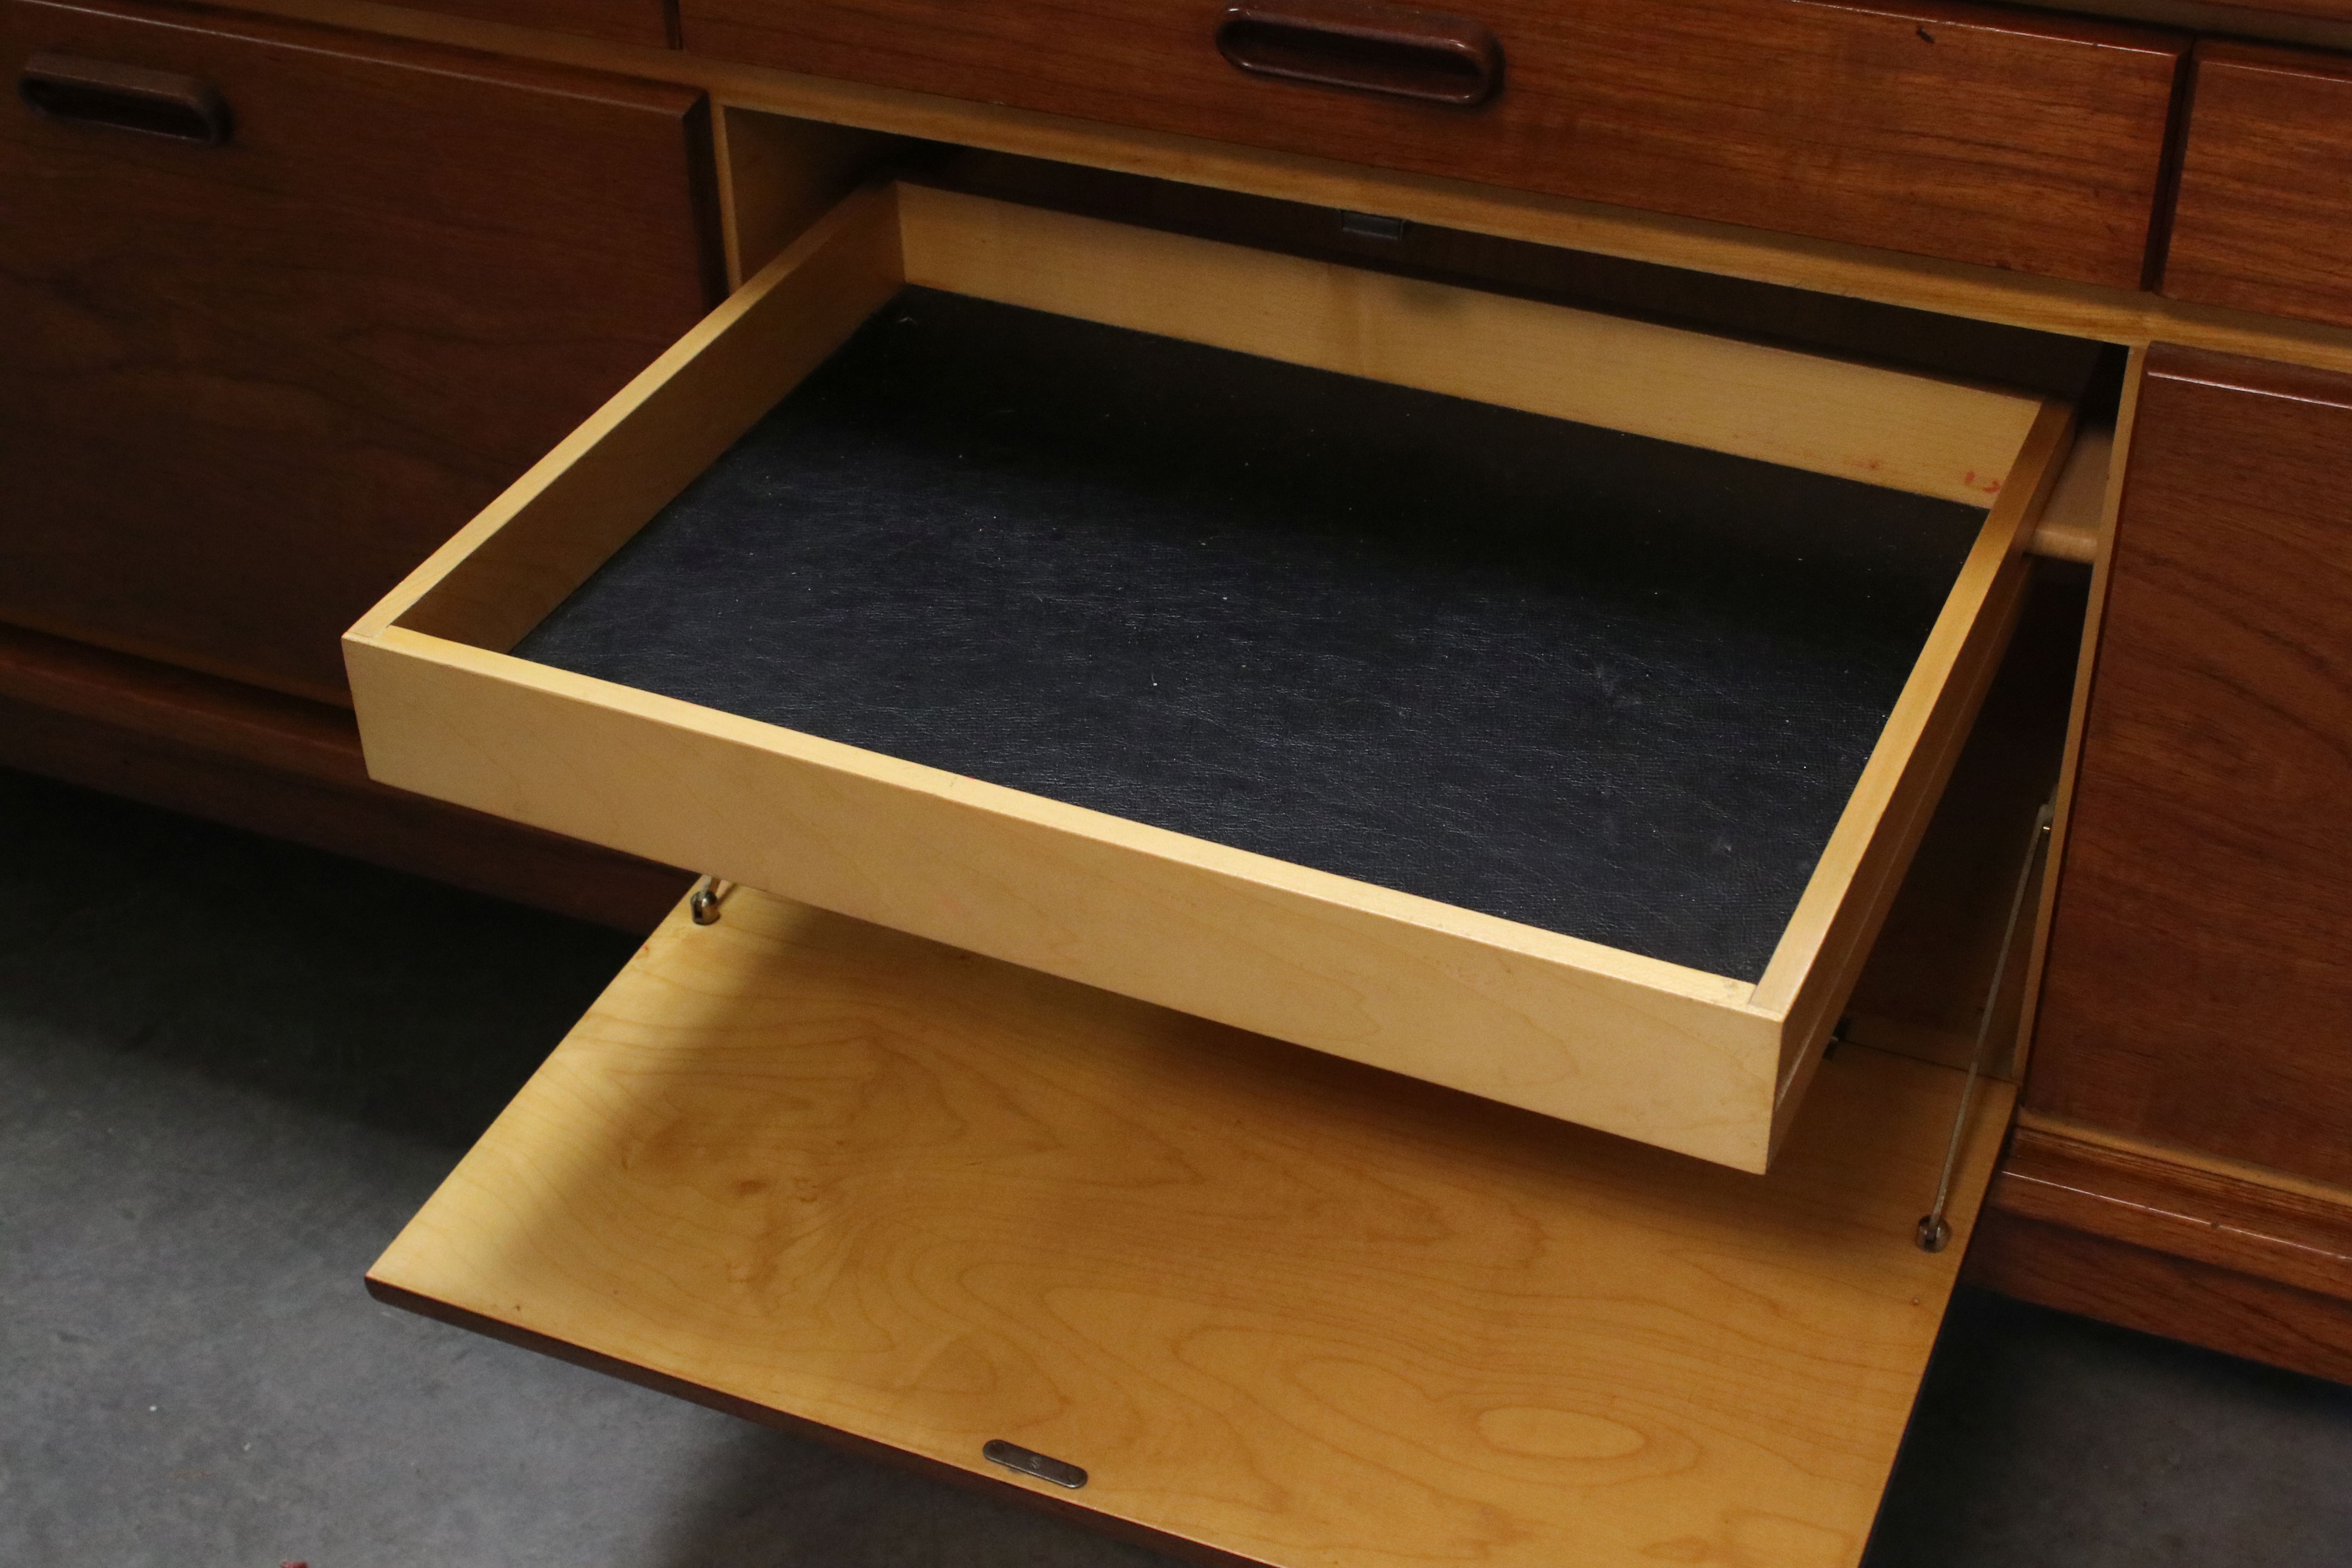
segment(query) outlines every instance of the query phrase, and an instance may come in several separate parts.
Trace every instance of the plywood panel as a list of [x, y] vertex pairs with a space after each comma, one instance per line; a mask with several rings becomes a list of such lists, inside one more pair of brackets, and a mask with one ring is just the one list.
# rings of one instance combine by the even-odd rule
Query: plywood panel
[[[1935, 1184], [1959, 1075], [1855, 1048], [1823, 1069], [1822, 1108], [1760, 1181], [1517, 1113], [740, 889], [710, 928], [675, 914], [371, 1273], [378, 1293], [499, 1332], [618, 1363], [707, 1397], [823, 1424], [982, 1476], [982, 1445], [1001, 1437], [1083, 1467], [1092, 1479], [1071, 1500], [1168, 1534], [1280, 1564], [1851, 1563], [1860, 1552], [1961, 1253], [1922, 1254], [1909, 1232]], [[1996, 1091], [1969, 1137], [1955, 1221], [1965, 1237], [2006, 1116]]]

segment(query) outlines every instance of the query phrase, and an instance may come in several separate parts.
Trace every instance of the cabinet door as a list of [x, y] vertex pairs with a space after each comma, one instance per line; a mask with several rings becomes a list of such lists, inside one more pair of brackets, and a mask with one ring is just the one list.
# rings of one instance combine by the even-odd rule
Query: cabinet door
[[2162, 291], [2176, 299], [2352, 325], [2352, 58], [2296, 49], [2209, 42], [2200, 44]]
[[[0, 0], [0, 58], [58, 111], [0, 105], [0, 438], [8, 493], [0, 542], [0, 619], [329, 700], [346, 700], [338, 636], [362, 610], [709, 308], [714, 253], [697, 186], [708, 133], [700, 98], [688, 90], [204, 10]], [[89, 62], [162, 74], [161, 93], [210, 91], [225, 108], [227, 139], [214, 144], [108, 123], [142, 116], [141, 95], [72, 85]]]
[[2352, 377], [2159, 346], [2154, 353], [2139, 408], [2028, 1094], [2035, 1110], [2340, 1184], [2352, 1177]]

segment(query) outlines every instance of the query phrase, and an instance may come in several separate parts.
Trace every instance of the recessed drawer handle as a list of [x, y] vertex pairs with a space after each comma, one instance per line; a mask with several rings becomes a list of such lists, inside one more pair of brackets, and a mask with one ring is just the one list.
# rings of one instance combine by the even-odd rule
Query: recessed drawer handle
[[1501, 47], [1492, 31], [1475, 19], [1365, 0], [1278, 0], [1273, 3], [1228, 7], [1216, 32], [1216, 47], [1230, 62], [1244, 72], [1461, 107], [1484, 103], [1500, 89], [1503, 65]]
[[34, 54], [23, 68], [18, 84], [19, 96], [37, 112], [54, 119], [104, 125], [213, 145], [227, 142], [231, 126], [226, 104], [214, 88], [194, 78], [54, 52]]

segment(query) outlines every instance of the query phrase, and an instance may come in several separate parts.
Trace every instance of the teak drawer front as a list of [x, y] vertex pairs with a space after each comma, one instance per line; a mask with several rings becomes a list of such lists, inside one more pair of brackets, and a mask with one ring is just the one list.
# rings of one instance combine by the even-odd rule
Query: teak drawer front
[[489, 21], [608, 39], [618, 42], [655, 47], [676, 47], [673, 14], [664, 0], [414, 0], [422, 8]]
[[2337, 1184], [2352, 1184], [2352, 1073], [2345, 1050], [2352, 1013], [2352, 635], [2345, 616], [2352, 597], [2352, 377], [2161, 345], [2150, 355], [2113, 552], [2112, 583], [2084, 736], [2077, 792], [2056, 904], [2029, 1090], [2034, 1107], [2094, 1127]]
[[193, 79], [220, 95], [231, 129], [219, 146], [34, 112], [12, 93], [0, 121], [0, 417], [7, 455], [5, 527], [0, 527], [0, 619], [324, 700], [346, 701], [337, 639], [350, 621], [705, 312], [714, 296], [715, 246], [696, 192], [709, 142], [700, 96], [687, 89], [208, 10], [0, 2], [0, 58], [12, 79], [41, 51]]
[[2352, 60], [2288, 48], [2205, 43], [2196, 52], [2192, 101], [2172, 229], [2163, 273], [2163, 292], [2175, 299], [2352, 325]]
[[[1763, 1170], [1790, 1118], [2005, 640], [2022, 577], [2020, 548], [2072, 434], [2062, 405], [931, 190], [903, 185], [863, 192], [825, 218], [352, 630], [346, 650], [372, 773], [390, 783], [1391, 1069], [1752, 1170]], [[1866, 481], [1852, 488], [1972, 500], [1958, 569], [1853, 786], [1758, 979], [1733, 978], [1341, 876], [541, 663], [509, 651], [906, 283], [1218, 347]]]
[[1505, 0], [1464, 8], [1500, 38], [1501, 89], [1483, 105], [1465, 109], [1244, 74], [1221, 56], [1214, 38], [1227, 8], [1213, 0], [1097, 0], [1022, 6], [978, 6], [939, 0], [681, 0], [682, 39], [689, 51], [1099, 121], [1757, 226], [2132, 289], [2142, 286], [2175, 74], [2186, 40], [2148, 29], [1955, 5], [1835, 5], [1802, 0], [1620, 0], [1602, 5]]
[[[1757, 1179], [1447, 1093], [744, 889], [705, 928], [675, 912], [370, 1272], [382, 1299], [770, 1423], [845, 1435], [1247, 1562], [1283, 1565], [1853, 1564], [1871, 1527], [2006, 1121], [2007, 1085], [1984, 1097], [1961, 1151], [1948, 1249], [1929, 1255], [1912, 1242], [1962, 1093], [1956, 1070], [1851, 1047], [1823, 1068], [1811, 1117], [1772, 1176]], [[982, 1458], [991, 1442], [1008, 1442], [1086, 1472], [1076, 1490], [1018, 1476]]]

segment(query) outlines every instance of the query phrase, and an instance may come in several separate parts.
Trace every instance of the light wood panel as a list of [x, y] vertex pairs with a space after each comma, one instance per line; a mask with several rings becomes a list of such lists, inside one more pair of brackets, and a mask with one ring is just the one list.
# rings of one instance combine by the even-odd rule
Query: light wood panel
[[2072, 406], [2053, 401], [2043, 405], [1916, 665], [1757, 990], [1752, 1005], [1784, 1017], [1779, 1127], [1784, 1130], [1883, 921], [2009, 642], [2024, 583], [2023, 546], [2063, 466], [2075, 425]]
[[[1900, 255], [1894, 250], [1479, 184], [1467, 180], [1371, 170], [1358, 163], [1127, 128], [1006, 107], [476, 22], [362, 0], [251, 0], [249, 9], [341, 21], [397, 36], [438, 39], [700, 85], [727, 105], [1357, 211], [1386, 214], [1444, 227], [1904, 306], [2119, 344], [2142, 346], [2154, 340], [2352, 371], [2352, 331], [2163, 299], [2144, 291], [2027, 276], [1993, 268]], [[2084, 9], [2158, 9], [2163, 0], [2104, 0]], [[2235, 21], [2261, 21], [2257, 12], [2228, 12]]]
[[[1766, 1168], [1826, 1026], [1816, 1005], [1786, 1039], [1787, 1004], [1759, 1007], [1747, 984], [504, 657], [505, 650], [877, 306], [915, 258], [918, 279], [980, 255], [982, 286], [1020, 274], [1082, 278], [1126, 242], [1092, 219], [1003, 220], [975, 197], [933, 205], [900, 247], [896, 215], [930, 194], [876, 188], [822, 221], [352, 628], [345, 648], [374, 776], [405, 788], [752, 886], [1394, 1070], [1754, 1171]], [[2065, 416], [2033, 400], [1784, 353], [1798, 400], [1830, 388], [1857, 411], [1875, 394], [1992, 425], [1976, 437], [2003, 494], [1847, 829], [1835, 885], [1872, 900], [1899, 879], [1958, 717], [1969, 708], [2005, 626], [1994, 592], [2063, 447]], [[1438, 350], [1472, 355], [1549, 331], [1558, 359], [1583, 373], [1582, 410], [1600, 417], [1611, 385], [1574, 352], [1606, 324], [1575, 310], [1550, 323], [1448, 289], [1435, 316], [1458, 330], [1444, 340], [1415, 337], [1413, 294], [1391, 310], [1343, 268], [1299, 261], [1293, 281], [1349, 302], [1339, 335], [1266, 330], [1276, 353], [1423, 374]], [[1141, 253], [1158, 270], [1124, 322], [1206, 334], [1251, 298], [1276, 258], [1155, 234]], [[1845, 973], [1875, 923], [1872, 911], [1840, 920], [1833, 892], [1816, 899], [1806, 963]], [[1750, 366], [1748, 346], [1673, 333], [1694, 389], [1718, 365]], [[2013, 470], [1996, 445], [2021, 410], [2034, 413], [2036, 436]], [[1907, 424], [1853, 431], [1853, 451], [1899, 452]], [[1736, 406], [1717, 400], [1706, 436], [1743, 439]], [[1624, 401], [1633, 417], [1658, 405], [1656, 384], [1633, 375]], [[1496, 382], [1499, 395], [1551, 395], [1540, 374]], [[1024, 238], [1009, 258], [986, 241], [1007, 231]], [[1073, 283], [1081, 308], [1108, 304]]]
[[752, 286], [738, 291], [697, 324], [374, 606], [351, 631], [362, 637], [395, 621], [499, 650], [511, 646], [841, 342], [900, 286], [894, 193], [879, 186], [847, 198], [779, 257]]
[[[709, 928], [676, 912], [371, 1272], [379, 1295], [495, 1332], [616, 1364], [735, 1408], [816, 1422], [971, 1473], [1034, 1488], [982, 1460], [982, 1443], [1002, 1437], [1087, 1468], [1084, 1491], [1052, 1494], [1181, 1539], [1281, 1564], [1853, 1563], [1867, 1531], [1962, 1251], [1920, 1253], [1909, 1233], [1935, 1184], [1959, 1075], [1856, 1048], [1831, 1063], [1780, 1171], [1760, 1181], [1513, 1112], [741, 889]], [[1968, 1137], [1953, 1222], [1965, 1239], [2007, 1115], [1997, 1089]]]
[[1747, 1006], [1749, 985], [509, 658], [394, 626], [346, 645], [373, 775], [387, 783], [817, 904], [1453, 1087], [1754, 1171], [1764, 1168], [1779, 1057], [1777, 1020]]
[[1630, 320], [1145, 229], [919, 185], [899, 189], [907, 281], [1721, 451], [1983, 507], [1992, 504], [2040, 410], [2035, 398]]
[[[2087, 574], [2074, 565], [2045, 563], [2032, 570], [2008, 652], [1971, 728], [1926, 834], [1837, 1025], [1838, 1038], [1964, 1068], [1977, 1054], [1988, 993], [2001, 974], [1984, 1055], [1986, 1070], [2010, 1078], [2034, 931], [2031, 902], [2010, 931], [2021, 866], [2035, 844], [2034, 824], [2057, 779], [2067, 736], [2070, 702], [2086, 606]], [[2035, 854], [2031, 885], [2040, 887], [2046, 854]], [[2012, 937], [2004, 963], [2003, 934]]]
[[2078, 429], [2072, 448], [2026, 547], [2036, 555], [2089, 564], [2095, 560], [2108, 523], [2107, 505], [2116, 450], [2113, 428], [2095, 426]]

